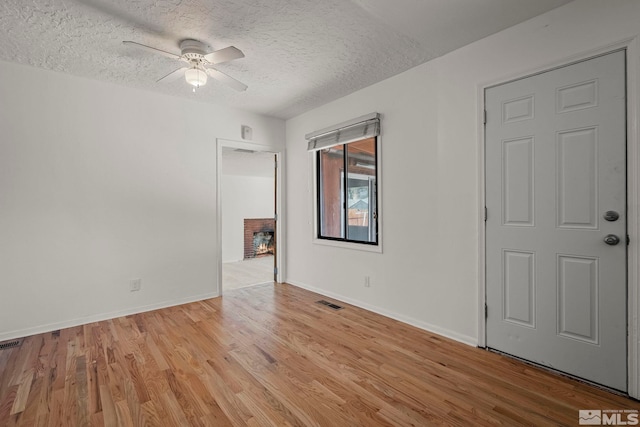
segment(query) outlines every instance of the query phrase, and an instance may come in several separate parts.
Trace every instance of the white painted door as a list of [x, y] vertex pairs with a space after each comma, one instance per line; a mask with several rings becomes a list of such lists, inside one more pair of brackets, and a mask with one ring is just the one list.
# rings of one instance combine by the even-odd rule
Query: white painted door
[[[488, 89], [485, 94], [487, 114], [486, 133], [486, 252], [487, 346], [618, 390], [627, 390], [626, 239], [626, 142], [625, 52], [620, 51]], [[614, 244], [604, 242], [608, 234], [620, 238], [619, 244]], [[619, 214], [618, 219], [604, 219], [608, 210]]]

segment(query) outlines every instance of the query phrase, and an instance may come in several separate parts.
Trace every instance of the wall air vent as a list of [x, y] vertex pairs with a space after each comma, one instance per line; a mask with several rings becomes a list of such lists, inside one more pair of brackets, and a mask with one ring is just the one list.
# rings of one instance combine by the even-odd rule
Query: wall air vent
[[332, 303], [325, 300], [319, 300], [321, 301], [317, 301], [316, 303], [324, 305], [335, 310], [339, 310], [344, 308], [343, 307]]

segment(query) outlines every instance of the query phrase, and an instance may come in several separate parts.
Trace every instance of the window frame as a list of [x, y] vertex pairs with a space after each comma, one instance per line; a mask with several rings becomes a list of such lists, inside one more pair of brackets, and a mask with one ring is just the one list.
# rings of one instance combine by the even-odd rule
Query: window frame
[[[376, 150], [375, 154], [376, 172], [375, 177], [376, 197], [376, 224], [377, 242], [369, 242], [350, 240], [345, 238], [321, 237], [320, 232], [321, 216], [320, 214], [321, 204], [319, 156], [319, 151], [309, 152], [310, 169], [312, 170], [311, 182], [312, 190], [312, 209], [313, 215], [312, 242], [315, 244], [371, 252], [382, 253], [383, 244], [382, 219], [382, 202], [381, 167], [381, 147], [382, 135], [378, 134], [375, 138]], [[346, 185], [345, 179], [340, 186]]]

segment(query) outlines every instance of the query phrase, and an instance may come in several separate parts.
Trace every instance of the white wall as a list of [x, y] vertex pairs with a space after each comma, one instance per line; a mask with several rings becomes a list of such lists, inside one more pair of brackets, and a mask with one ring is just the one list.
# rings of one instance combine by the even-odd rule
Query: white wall
[[[0, 340], [215, 295], [217, 289], [216, 208], [216, 138], [240, 139], [240, 125], [245, 124], [254, 128], [254, 140], [273, 147], [282, 147], [284, 139], [284, 121], [198, 102], [170, 97], [13, 64], [0, 62], [0, 279]], [[142, 278], [141, 292], [128, 292], [131, 278]]]
[[[275, 212], [274, 201], [274, 178], [254, 176], [228, 175], [222, 175], [221, 189], [222, 207], [222, 262], [229, 262], [238, 261], [244, 259], [244, 219], [257, 218], [272, 218]], [[273, 158], [264, 160], [273, 166]]]
[[[478, 220], [480, 199], [479, 182], [480, 143], [479, 107], [482, 85], [530, 73], [637, 35], [640, 31], [640, 2], [635, 0], [579, 0], [336, 101], [287, 121], [287, 232], [287, 281], [400, 319], [471, 344], [478, 343], [479, 233]], [[374, 111], [382, 113], [382, 164], [381, 171], [383, 242], [382, 254], [312, 244], [312, 171], [304, 137], [307, 133]], [[365, 274], [371, 276], [371, 288], [363, 287]]]

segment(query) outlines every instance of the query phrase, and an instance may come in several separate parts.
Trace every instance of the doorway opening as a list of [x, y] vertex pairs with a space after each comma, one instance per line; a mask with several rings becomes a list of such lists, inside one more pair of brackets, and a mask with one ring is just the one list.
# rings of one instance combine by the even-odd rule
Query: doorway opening
[[277, 153], [262, 151], [251, 144], [228, 142], [219, 144], [219, 186], [220, 274], [220, 293], [266, 283], [272, 283], [277, 280], [277, 229], [276, 225], [277, 197]]

